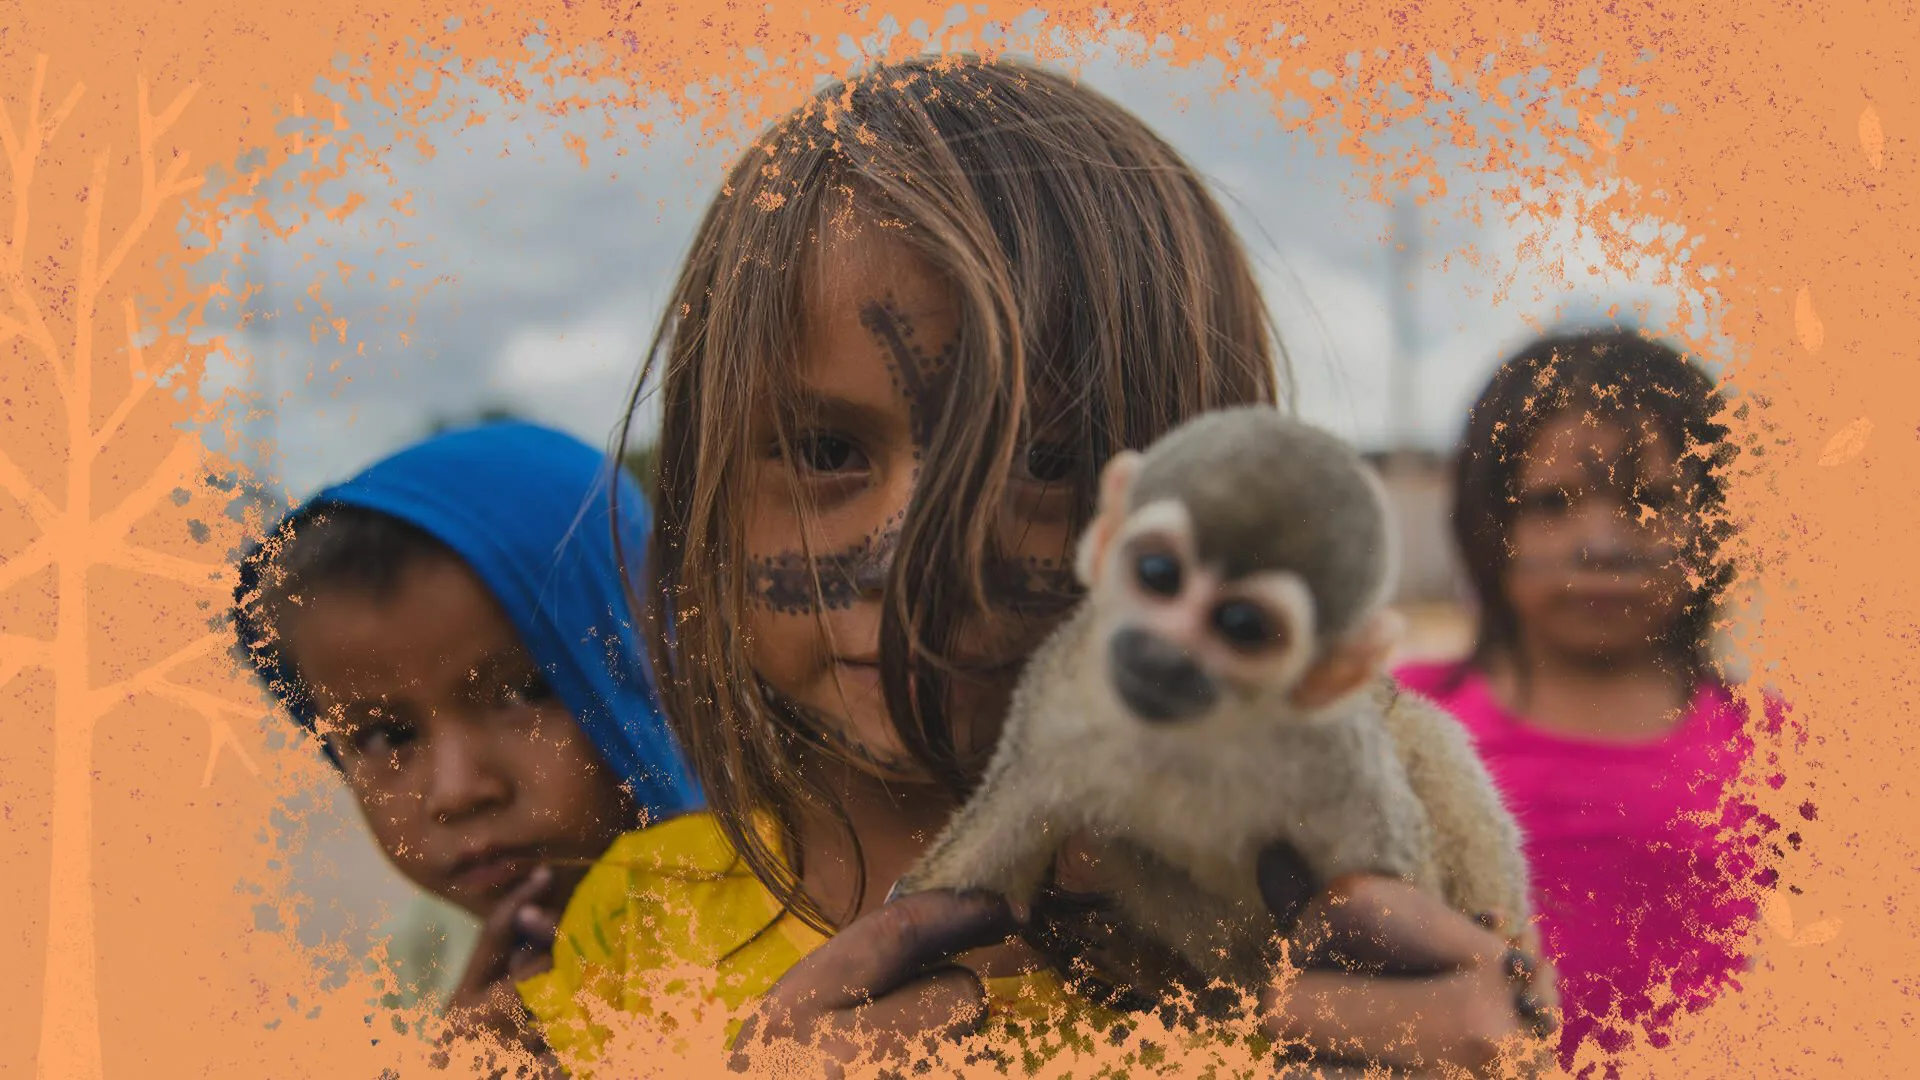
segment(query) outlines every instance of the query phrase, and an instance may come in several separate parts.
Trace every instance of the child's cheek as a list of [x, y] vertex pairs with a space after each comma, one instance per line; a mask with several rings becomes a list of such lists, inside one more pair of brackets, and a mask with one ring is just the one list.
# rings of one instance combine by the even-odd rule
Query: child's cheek
[[805, 695], [809, 682], [805, 673], [821, 665], [810, 658], [817, 652], [816, 644], [793, 633], [783, 634], [771, 632], [769, 628], [762, 627], [754, 630], [745, 646], [751, 670], [776, 693], [789, 698], [799, 698]]

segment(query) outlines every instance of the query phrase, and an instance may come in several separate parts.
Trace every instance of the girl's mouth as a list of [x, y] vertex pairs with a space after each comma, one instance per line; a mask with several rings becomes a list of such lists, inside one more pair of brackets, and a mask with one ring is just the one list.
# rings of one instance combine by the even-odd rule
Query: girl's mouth
[[869, 660], [849, 658], [837, 658], [835, 662], [838, 677], [844, 683], [865, 688], [872, 688], [877, 692], [881, 682], [881, 670], [877, 660]]
[[493, 895], [510, 887], [533, 872], [540, 860], [538, 851], [530, 847], [483, 849], [464, 856], [454, 864], [448, 877], [456, 887], [480, 895]]
[[1647, 602], [1649, 598], [1640, 590], [1609, 589], [1605, 590], [1576, 590], [1569, 593], [1567, 599], [1567, 609], [1586, 619], [1608, 621], [1634, 618]]
[[1651, 574], [1635, 569], [1616, 572], [1576, 572], [1570, 576], [1566, 584], [1567, 594], [1573, 599], [1585, 601], [1637, 600], [1646, 597], [1652, 584]]

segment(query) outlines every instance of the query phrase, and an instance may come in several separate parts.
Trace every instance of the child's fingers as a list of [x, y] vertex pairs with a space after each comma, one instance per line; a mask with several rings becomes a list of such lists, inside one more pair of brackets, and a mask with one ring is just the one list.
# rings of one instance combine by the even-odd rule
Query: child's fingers
[[1544, 1023], [1528, 959], [1498, 936], [1418, 888], [1391, 878], [1363, 877], [1341, 880], [1305, 909], [1300, 925], [1309, 949], [1308, 969], [1288, 984], [1271, 986], [1264, 996], [1267, 1032], [1278, 1041], [1305, 1041], [1316, 1053], [1426, 1069], [1442, 1063], [1478, 1071], [1497, 1056], [1504, 1041]]
[[858, 919], [791, 968], [769, 992], [736, 1041], [735, 1067], [741, 1066], [752, 1047], [771, 1042], [813, 1043], [831, 1063], [901, 1051], [911, 1038], [965, 1033], [984, 1016], [984, 990], [975, 975], [950, 963], [957, 955], [1011, 938], [1019, 927], [1007, 902], [998, 896], [931, 891], [908, 895]]
[[914, 1056], [916, 1047], [931, 1052], [931, 1040], [956, 1040], [977, 1032], [987, 1015], [985, 987], [975, 973], [958, 965], [945, 965], [919, 975], [871, 1003], [814, 1015], [770, 1015], [763, 1013], [749, 1017], [734, 1045], [732, 1064], [737, 1072], [750, 1068], [754, 1054], [767, 1044], [799, 1042], [818, 1055], [816, 1072], [829, 1078], [847, 1076], [847, 1066], [859, 1061], [905, 1060]]
[[1432, 975], [1493, 961], [1505, 950], [1505, 942], [1431, 895], [1407, 883], [1380, 877], [1355, 877], [1339, 883], [1304, 912], [1302, 923], [1311, 951], [1306, 964], [1315, 967], [1336, 967], [1373, 974]]
[[514, 922], [519, 944], [508, 953], [507, 974], [513, 982], [522, 982], [552, 968], [552, 948], [557, 935], [557, 919], [549, 909], [536, 904], [528, 904], [520, 907], [516, 913]]
[[986, 1015], [986, 990], [978, 975], [966, 968], [955, 965], [944, 965], [899, 987], [872, 1005], [858, 1010], [860, 1028], [902, 1033], [937, 1032], [948, 1038], [959, 1038], [977, 1032]]
[[790, 972], [845, 1007], [869, 1002], [882, 997], [932, 966], [971, 950], [1007, 940], [1019, 927], [1007, 902], [999, 896], [933, 891], [910, 895], [858, 919]]
[[525, 904], [518, 909], [515, 916], [515, 928], [521, 939], [549, 950], [558, 932], [557, 917], [551, 909], [537, 904]]
[[1286, 987], [1270, 989], [1265, 996], [1267, 1034], [1280, 1042], [1305, 1043], [1317, 1055], [1426, 1071], [1444, 1064], [1478, 1071], [1497, 1056], [1502, 1041], [1520, 1032], [1503, 980], [1481, 969], [1468, 969], [1430, 978], [1385, 979], [1325, 971], [1307, 971]]
[[509, 980], [516, 983], [523, 982], [552, 969], [552, 954], [550, 949], [526, 947], [513, 951], [507, 962], [507, 973]]
[[[456, 993], [456, 1000], [469, 1000], [508, 973], [514, 951], [524, 935], [520, 922], [522, 910], [537, 908], [537, 903], [553, 883], [553, 872], [544, 866], [537, 869], [497, 904], [484, 921], [469, 962]], [[550, 932], [544, 940], [550, 943], [554, 934]]]
[[554, 878], [553, 871], [542, 865], [512, 890], [494, 907], [483, 925], [483, 935], [496, 938], [506, 938], [517, 932], [516, 923], [521, 909], [537, 903], [552, 886]]

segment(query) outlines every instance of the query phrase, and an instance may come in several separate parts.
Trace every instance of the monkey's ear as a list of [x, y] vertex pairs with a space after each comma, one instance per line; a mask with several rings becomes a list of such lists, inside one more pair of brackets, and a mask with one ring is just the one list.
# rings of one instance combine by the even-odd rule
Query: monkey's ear
[[1107, 550], [1125, 520], [1127, 500], [1141, 461], [1141, 455], [1136, 451], [1122, 450], [1112, 457], [1102, 471], [1099, 484], [1098, 508], [1095, 519], [1087, 528], [1080, 539], [1076, 553], [1075, 572], [1081, 584], [1089, 589], [1096, 586]]
[[1319, 660], [1304, 673], [1291, 695], [1292, 703], [1301, 710], [1312, 711], [1333, 703], [1360, 688], [1383, 671], [1392, 652], [1405, 632], [1405, 618], [1390, 610], [1381, 610], [1375, 614], [1351, 637]]
[[1124, 517], [1124, 508], [1134, 481], [1138, 474], [1143, 458], [1141, 453], [1131, 450], [1121, 450], [1114, 455], [1103, 468], [1099, 483], [1099, 509], [1102, 514], [1118, 512]]

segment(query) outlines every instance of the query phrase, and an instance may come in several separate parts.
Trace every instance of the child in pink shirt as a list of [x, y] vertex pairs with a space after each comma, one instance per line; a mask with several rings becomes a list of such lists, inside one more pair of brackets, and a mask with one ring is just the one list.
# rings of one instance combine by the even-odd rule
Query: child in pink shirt
[[[1407, 687], [1445, 705], [1465, 724], [1524, 830], [1544, 943], [1561, 976], [1564, 1064], [1589, 1036], [1610, 1056], [1628, 1045], [1637, 1026], [1656, 1046], [1675, 1009], [1704, 1005], [1744, 966], [1735, 940], [1753, 909], [1736, 891], [1753, 869], [1744, 847], [1716, 840], [1725, 790], [1749, 746], [1745, 714], [1707, 655], [1713, 604], [1728, 575], [1715, 558], [1717, 531], [1705, 522], [1722, 498], [1713, 468], [1726, 432], [1712, 421], [1720, 401], [1709, 378], [1676, 351], [1632, 333], [1603, 332], [1542, 339], [1503, 364], [1473, 410], [1457, 472], [1453, 526], [1479, 603], [1476, 645], [1464, 662], [1410, 664], [1395, 674]], [[1656, 988], [1665, 984], [1676, 997], [1660, 1004]]]

